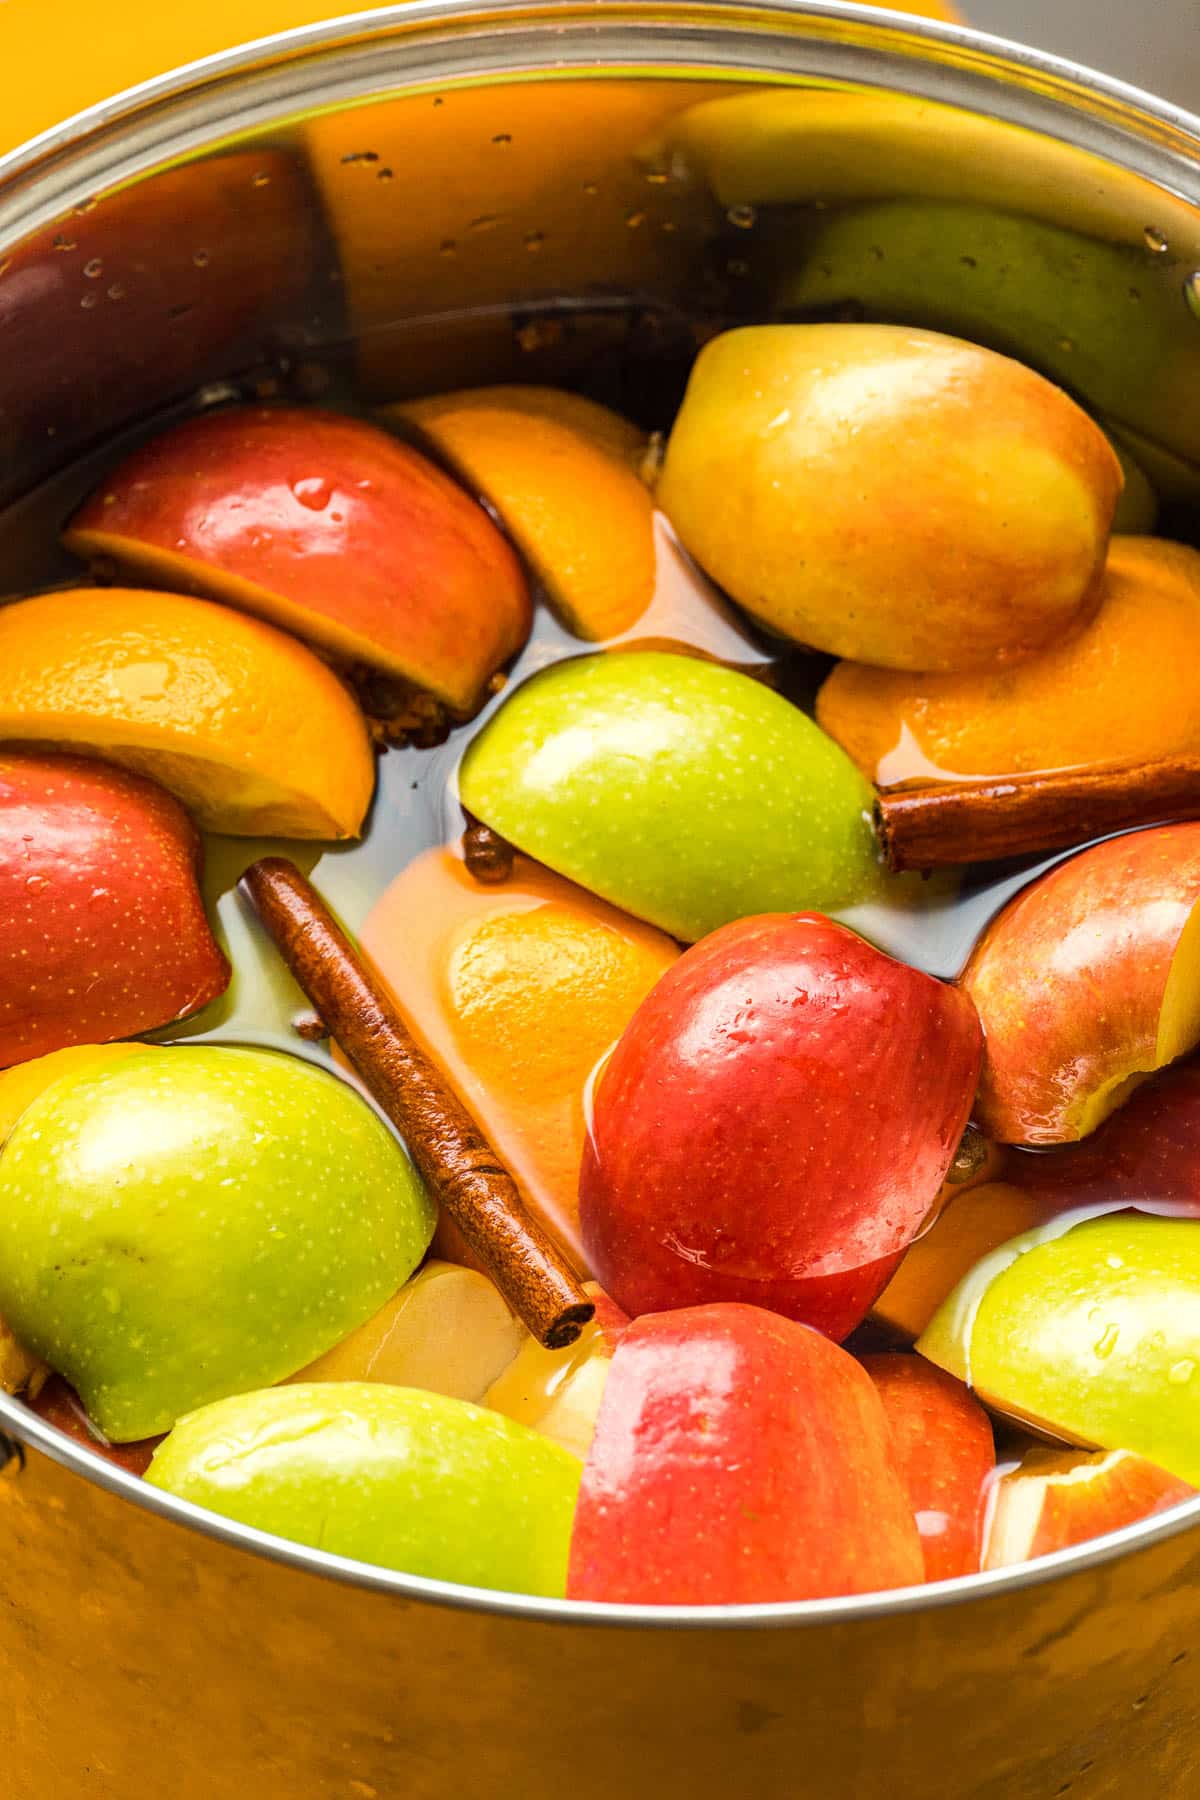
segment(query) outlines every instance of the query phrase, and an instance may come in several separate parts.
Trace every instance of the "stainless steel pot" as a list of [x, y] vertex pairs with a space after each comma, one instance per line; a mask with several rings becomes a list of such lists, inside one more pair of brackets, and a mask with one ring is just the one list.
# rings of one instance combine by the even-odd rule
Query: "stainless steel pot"
[[[512, 377], [593, 381], [652, 423], [667, 412], [697, 337], [730, 319], [763, 315], [912, 317], [1016, 350], [1072, 388], [1138, 455], [1166, 499], [1170, 529], [1195, 535], [1200, 462], [1200, 123], [1121, 86], [1011, 46], [836, 5], [414, 3], [275, 39], [153, 83], [57, 129], [0, 166], [0, 592], [54, 578], [48, 526], [70, 499], [80, 457], [151, 418], [237, 387], [371, 399], [455, 381]], [[560, 1789], [582, 1800], [623, 1794], [1006, 1800], [1195, 1793], [1200, 1756], [1200, 1503], [1032, 1568], [873, 1599], [694, 1612], [572, 1606], [461, 1590], [345, 1563], [207, 1517], [103, 1465], [9, 1399], [0, 1397], [0, 1763], [11, 1800], [393, 1799]]]

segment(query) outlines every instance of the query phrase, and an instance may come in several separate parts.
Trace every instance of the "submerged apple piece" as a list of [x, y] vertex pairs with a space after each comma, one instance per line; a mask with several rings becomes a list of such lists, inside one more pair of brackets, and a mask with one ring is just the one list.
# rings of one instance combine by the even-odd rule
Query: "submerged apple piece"
[[629, 1321], [594, 1282], [584, 1287], [597, 1310], [574, 1345], [552, 1352], [527, 1335], [516, 1358], [487, 1391], [484, 1404], [546, 1435], [582, 1459], [587, 1457], [613, 1356]]
[[107, 1043], [71, 1046], [14, 1066], [0, 1073], [0, 1148], [28, 1105], [53, 1083], [67, 1076], [80, 1075], [126, 1056], [139, 1053], [146, 1046], [136, 1043]]
[[1128, 1449], [1190, 1483], [1200, 1484], [1200, 1420], [1193, 1383], [1200, 1366], [1200, 1223], [1118, 1213], [1076, 1223], [1060, 1219], [1016, 1239], [982, 1261], [946, 1300], [916, 1345], [921, 1354], [971, 1384], [986, 1405], [1067, 1441], [1088, 1448]]
[[891, 1433], [896, 1466], [910, 1500], [922, 1546], [926, 1580], [935, 1581], [977, 1572], [980, 1566], [987, 1487], [996, 1462], [990, 1420], [964, 1384], [917, 1355], [888, 1353], [868, 1356], [861, 1360], [882, 1401]]
[[1010, 1182], [991, 1182], [948, 1200], [932, 1225], [910, 1245], [894, 1274], [871, 1307], [872, 1319], [911, 1340], [920, 1336], [948, 1295], [984, 1256], [1039, 1224], [1057, 1209]]
[[870, 816], [872, 793], [844, 755], [795, 706], [748, 676], [691, 657], [655, 652], [617, 652], [562, 662], [521, 685], [470, 746], [460, 769], [460, 791], [464, 806], [519, 848], [613, 903], [683, 940], [694, 940], [734, 918], [788, 906], [834, 907], [864, 899], [880, 879]]
[[196, 1011], [226, 990], [232, 972], [210, 929], [198, 885], [202, 849], [194, 826], [175, 798], [140, 777], [84, 759], [43, 753], [3, 752], [0, 760], [0, 1069], [72, 1046], [141, 1033]]
[[807, 1599], [919, 1583], [925, 1577], [920, 1540], [896, 1465], [887, 1418], [871, 1380], [854, 1359], [818, 1333], [755, 1307], [713, 1305], [637, 1319], [617, 1346], [584, 1472], [572, 1544], [568, 1593], [574, 1599], [657, 1604], [732, 1604]]
[[954, 670], [1019, 660], [1080, 622], [1093, 607], [1122, 478], [1117, 458], [1103, 433], [1066, 394], [1025, 366], [974, 344], [906, 326], [837, 323], [754, 326], [723, 333], [701, 349], [669, 441], [656, 497], [691, 554], [731, 596], [770, 627], [801, 643], [858, 661], [895, 669]]
[[458, 713], [475, 709], [489, 677], [526, 641], [531, 603], [514, 553], [484, 511], [431, 462], [386, 432], [363, 421], [313, 409], [237, 407], [200, 415], [148, 442], [111, 473], [71, 522], [64, 543], [81, 557], [111, 559], [137, 579], [225, 601], [293, 631], [345, 664], [364, 665], [429, 691]]
[[377, 1313], [320, 1357], [289, 1379], [294, 1382], [372, 1382], [436, 1392], [474, 1403], [483, 1403], [487, 1391], [530, 1339], [493, 1283], [480, 1271], [437, 1260], [427, 1262]]
[[616, 636], [633, 626], [652, 602], [656, 582], [653, 503], [634, 466], [633, 445], [645, 444], [641, 432], [609, 411], [575, 395], [541, 387], [497, 386], [430, 396], [388, 410], [420, 430], [466, 484], [492, 506], [542, 584], [553, 607], [574, 635], [595, 641]]
[[775, 914], [732, 923], [686, 953], [641, 1005], [615, 1049], [595, 1094], [593, 1127], [580, 1174], [580, 1212], [585, 1249], [601, 1286], [631, 1315], [710, 1300], [755, 1301], [842, 1338], [858, 1323], [928, 1214], [958, 1147], [973, 1099], [981, 1054], [980, 1025], [962, 993], [880, 953], [851, 930], [818, 915]]
[[1186, 1064], [1149, 1079], [1086, 1139], [1048, 1153], [1009, 1156], [1008, 1177], [1045, 1208], [1063, 1209], [1097, 1204], [1122, 1205], [1174, 1215], [1200, 1216], [1200, 1066]]
[[249, 1049], [202, 1047], [146, 1048], [113, 1065], [53, 1084], [23, 1112], [0, 1156], [0, 1311], [20, 1340], [71, 1382], [104, 1435], [120, 1442], [167, 1430], [182, 1413], [213, 1399], [291, 1374], [369, 1318], [418, 1263], [433, 1230], [433, 1206], [398, 1142], [352, 1089], [329, 1074], [283, 1054]]
[[182, 595], [113, 588], [51, 591], [0, 607], [0, 737], [82, 750], [157, 780], [182, 800], [201, 828], [235, 835], [334, 838], [358, 835], [374, 788], [375, 768], [364, 717], [339, 677], [293, 637], [225, 607]]
[[[617, 1039], [640, 1002], [679, 954], [673, 941], [518, 855], [510, 878], [497, 887], [480, 884], [450, 850], [433, 850], [415, 859], [389, 886], [367, 918], [360, 940], [419, 1038], [447, 1075], [517, 1181], [528, 1206], [581, 1267], [583, 1262], [578, 1216], [578, 1175], [585, 1137], [585, 1093], [596, 1066]], [[455, 1259], [460, 1254], [442, 1220], [437, 1241]]]
[[982, 1567], [991, 1569], [1008, 1566], [1050, 1554], [1116, 1530], [1193, 1498], [1196, 1489], [1127, 1450], [1087, 1453], [1035, 1449], [1027, 1452], [1018, 1468], [1003, 1475], [997, 1483]]
[[242, 1523], [331, 1553], [429, 1578], [509, 1591], [561, 1597], [565, 1586], [569, 1541], [580, 1474], [579, 1460], [530, 1429], [462, 1401], [434, 1393], [380, 1385], [340, 1383], [290, 1386], [223, 1399], [182, 1419], [155, 1455], [146, 1478], [153, 1485]]
[[986, 1049], [977, 1114], [982, 1127], [1003, 1142], [1044, 1146], [1083, 1138], [1120, 1104], [1138, 1081], [1192, 1049], [1200, 1038], [1200, 822], [1151, 829], [1107, 840], [1052, 869], [1011, 901], [986, 930], [960, 980], [985, 1026]]

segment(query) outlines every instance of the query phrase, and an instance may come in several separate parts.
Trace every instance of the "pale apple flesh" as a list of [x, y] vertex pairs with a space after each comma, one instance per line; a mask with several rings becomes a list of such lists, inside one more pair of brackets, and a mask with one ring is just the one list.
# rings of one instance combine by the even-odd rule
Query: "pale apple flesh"
[[614, 1353], [629, 1320], [594, 1283], [587, 1283], [584, 1290], [595, 1306], [596, 1312], [574, 1345], [560, 1350], [547, 1350], [527, 1333], [516, 1357], [489, 1388], [482, 1403], [538, 1431], [584, 1460], [594, 1437], [596, 1423]]
[[430, 1391], [482, 1405], [488, 1391], [520, 1353], [528, 1336], [493, 1283], [479, 1271], [436, 1260], [428, 1261], [374, 1316], [320, 1357], [288, 1379], [292, 1382], [375, 1382]]
[[1027, 1452], [1018, 1467], [1003, 1474], [996, 1484], [982, 1567], [989, 1569], [1005, 1567], [1051, 1554], [1108, 1533], [1168, 1509], [1195, 1496], [1195, 1488], [1127, 1450], [1087, 1453], [1037, 1449]]

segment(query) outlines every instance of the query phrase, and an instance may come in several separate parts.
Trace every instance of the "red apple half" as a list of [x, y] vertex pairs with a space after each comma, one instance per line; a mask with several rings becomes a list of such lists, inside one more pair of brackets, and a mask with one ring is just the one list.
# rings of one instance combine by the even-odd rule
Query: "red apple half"
[[364, 666], [427, 690], [457, 713], [474, 710], [491, 675], [525, 642], [531, 624], [531, 602], [517, 556], [483, 509], [435, 465], [388, 433], [360, 420], [309, 409], [241, 407], [203, 414], [150, 441], [114, 470], [73, 519], [65, 537], [67, 547], [86, 559], [108, 558], [142, 582], [225, 601], [293, 631], [344, 664]]
[[1060, 864], [1017, 896], [992, 922], [975, 950], [961, 979], [983, 1022], [987, 1045], [977, 1114], [983, 1129], [1002, 1142], [1033, 1146], [1076, 1141], [1092, 1132], [1146, 1075], [1184, 1055], [1200, 1038], [1200, 822], [1160, 827], [1109, 839]]
[[0, 1069], [69, 1046], [129, 1037], [191, 1013], [223, 993], [230, 979], [230, 967], [212, 935], [197, 883], [201, 840], [177, 800], [140, 776], [81, 757], [13, 752], [0, 755]]
[[849, 1354], [807, 1327], [753, 1307], [722, 1304], [638, 1318], [617, 1343], [580, 1491], [568, 1577], [568, 1597], [596, 1601], [689, 1605], [784, 1601], [857, 1593], [922, 1581], [923, 1554], [905, 1489], [896, 1470], [887, 1418], [870, 1378]]
[[692, 947], [657, 984], [622, 1035], [599, 1084], [579, 1185], [584, 1248], [600, 1285], [631, 1315], [723, 1299], [757, 1303], [843, 1338], [860, 1321], [931, 1210], [958, 1146], [974, 1096], [981, 1052], [979, 1022], [962, 993], [884, 955], [847, 928], [816, 914], [768, 914], [731, 923]]
[[886, 1353], [863, 1357], [863, 1366], [876, 1386], [891, 1430], [897, 1468], [908, 1493], [922, 1545], [926, 1580], [935, 1581], [977, 1572], [980, 1567], [986, 1497], [995, 1462], [993, 1434], [987, 1414], [963, 1383], [914, 1354]]
[[1027, 1453], [1018, 1468], [999, 1478], [988, 1529], [983, 1567], [990, 1569], [1012, 1565], [1087, 1541], [1169, 1508], [1195, 1495], [1195, 1488], [1127, 1450], [1091, 1453], [1035, 1449]]

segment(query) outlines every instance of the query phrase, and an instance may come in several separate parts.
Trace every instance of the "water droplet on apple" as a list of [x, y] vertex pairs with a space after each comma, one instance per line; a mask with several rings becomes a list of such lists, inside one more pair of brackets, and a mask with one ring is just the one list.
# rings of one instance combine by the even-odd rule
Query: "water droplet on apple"
[[740, 204], [729, 207], [726, 212], [726, 217], [729, 223], [739, 229], [752, 229], [757, 221], [757, 214], [755, 208], [748, 204]]
[[1094, 1354], [1101, 1359], [1106, 1359], [1115, 1348], [1119, 1338], [1119, 1327], [1114, 1323], [1109, 1323], [1094, 1346]]
[[1150, 225], [1145, 227], [1143, 235], [1146, 246], [1153, 253], [1157, 255], [1166, 253], [1168, 249], [1168, 242], [1161, 230], [1154, 226]]
[[49, 878], [43, 875], [33, 874], [27, 877], [25, 885], [28, 891], [35, 893], [40, 893], [50, 886]]
[[1168, 1373], [1168, 1380], [1175, 1385], [1185, 1385], [1190, 1382], [1195, 1371], [1196, 1365], [1195, 1360], [1184, 1358], [1172, 1365]]

